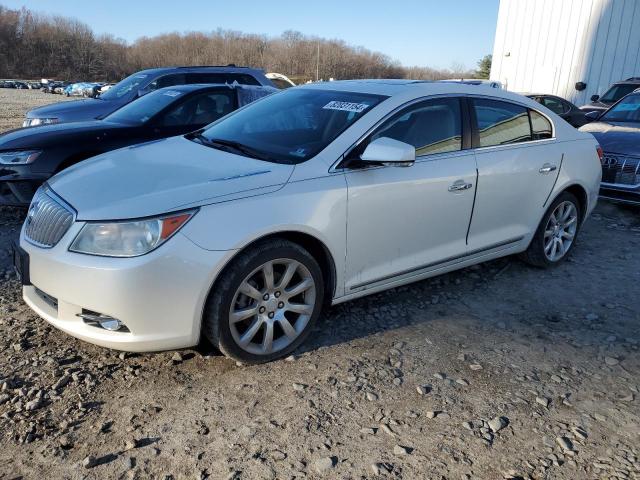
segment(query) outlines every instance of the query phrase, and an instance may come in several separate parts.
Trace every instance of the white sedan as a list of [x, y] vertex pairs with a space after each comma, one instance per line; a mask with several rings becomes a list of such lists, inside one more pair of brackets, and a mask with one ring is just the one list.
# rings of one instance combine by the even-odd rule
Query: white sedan
[[150, 351], [193, 346], [203, 335], [225, 354], [244, 363], [264, 362], [289, 354], [308, 336], [324, 307], [506, 255], [519, 254], [532, 265], [549, 268], [563, 261], [574, 246], [580, 227], [596, 205], [601, 175], [600, 148], [591, 135], [578, 131], [534, 100], [488, 87], [453, 83], [373, 80], [321, 83], [292, 88], [249, 105], [197, 132], [110, 152], [77, 165], [52, 178], [34, 197], [14, 255], [26, 303], [48, 322], [75, 337], [110, 348], [133, 351]]

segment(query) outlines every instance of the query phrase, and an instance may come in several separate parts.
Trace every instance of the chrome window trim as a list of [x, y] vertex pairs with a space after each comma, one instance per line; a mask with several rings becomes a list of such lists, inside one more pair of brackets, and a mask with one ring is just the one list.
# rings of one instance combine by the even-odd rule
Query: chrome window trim
[[[448, 152], [423, 155], [416, 157], [416, 161], [420, 159], [453, 153], [484, 151], [491, 149], [501, 149], [555, 142], [557, 140], [555, 123], [549, 116], [530, 106], [522, 102], [488, 95], [474, 94], [437, 94], [417, 98], [398, 106], [379, 120], [371, 127], [338, 158], [331, 166], [328, 171], [330, 173], [336, 173], [343, 172], [349, 168], [337, 168], [340, 163], [371, 134], [386, 121], [403, 109], [424, 101], [445, 98], [460, 98], [465, 99], [481, 98], [491, 100], [501, 101], [514, 104], [535, 111], [550, 122], [552, 129], [552, 134], [551, 138], [545, 139], [533, 140], [511, 144], [489, 146], [464, 149]], [[389, 168], [384, 166], [372, 166], [358, 169], [358, 171], [368, 170], [372, 168]]]

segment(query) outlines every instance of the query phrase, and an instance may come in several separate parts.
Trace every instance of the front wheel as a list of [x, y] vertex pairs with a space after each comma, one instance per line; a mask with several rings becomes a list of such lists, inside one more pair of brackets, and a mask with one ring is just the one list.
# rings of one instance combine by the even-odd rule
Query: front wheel
[[243, 363], [252, 364], [267, 362], [287, 355], [300, 345], [308, 335], [319, 315], [323, 304], [324, 290], [322, 272], [317, 262], [305, 249], [294, 243], [283, 240], [271, 240], [257, 245], [242, 253], [224, 271], [214, 286], [206, 306], [203, 330], [206, 337], [225, 355]]
[[539, 267], [548, 267], [556, 265], [565, 260], [575, 243], [579, 231], [581, 215], [580, 205], [576, 197], [568, 192], [563, 192], [550, 206], [543, 218], [527, 250], [522, 254], [522, 258], [529, 264]]

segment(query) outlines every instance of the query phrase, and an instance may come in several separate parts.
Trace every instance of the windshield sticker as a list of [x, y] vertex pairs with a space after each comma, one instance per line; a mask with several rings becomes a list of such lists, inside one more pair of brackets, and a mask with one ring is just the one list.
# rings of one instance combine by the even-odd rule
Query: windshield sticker
[[344, 111], [351, 112], [360, 113], [367, 109], [369, 105], [361, 103], [357, 103], [338, 101], [332, 101], [323, 107], [323, 109], [327, 109]]
[[289, 154], [297, 157], [301, 157], [302, 158], [306, 156], [306, 149], [304, 148], [298, 148], [297, 150], [289, 152]]
[[171, 97], [176, 97], [180, 95], [182, 93], [178, 91], [174, 91], [170, 90], [171, 91], [164, 92], [164, 95]]
[[140, 75], [136, 75], [134, 78], [138, 79], [142, 79], [147, 78], [148, 75], [144, 74], [138, 74]]

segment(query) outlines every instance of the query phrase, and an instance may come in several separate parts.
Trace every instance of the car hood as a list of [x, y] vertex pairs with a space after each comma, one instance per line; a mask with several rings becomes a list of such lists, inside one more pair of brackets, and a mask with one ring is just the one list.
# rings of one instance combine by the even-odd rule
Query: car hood
[[615, 153], [629, 155], [640, 156], [640, 123], [622, 123], [592, 122], [580, 128], [581, 131], [592, 133], [605, 152]]
[[66, 122], [90, 120], [106, 115], [116, 110], [126, 102], [113, 101], [96, 99], [81, 99], [83, 100], [65, 101], [47, 105], [30, 110], [27, 114], [27, 118], [58, 118], [60, 122]]
[[136, 218], [156, 215], [197, 206], [267, 193], [280, 189], [289, 179], [294, 169], [293, 165], [276, 164], [229, 153], [208, 147], [181, 137], [172, 137], [106, 153], [71, 167], [49, 180], [49, 186], [78, 212], [78, 220], [111, 220]]
[[95, 121], [68, 123], [43, 125], [12, 130], [0, 135], [0, 150], [31, 148], [44, 148], [51, 145], [58, 145], [64, 142], [69, 137], [77, 138], [83, 135], [99, 134], [116, 129], [126, 128], [125, 125], [105, 121], [93, 120]]

